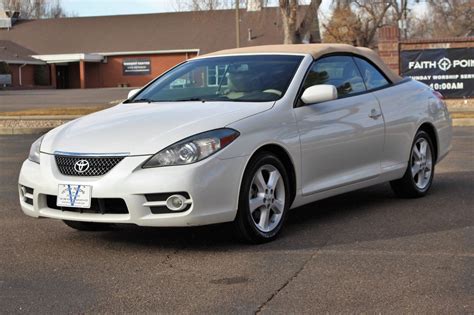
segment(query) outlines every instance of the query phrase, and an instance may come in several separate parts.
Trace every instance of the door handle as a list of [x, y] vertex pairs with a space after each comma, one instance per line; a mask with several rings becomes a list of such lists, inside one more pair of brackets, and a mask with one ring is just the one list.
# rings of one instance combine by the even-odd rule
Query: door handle
[[376, 109], [372, 109], [370, 115], [369, 113], [369, 117], [373, 119], [378, 119], [381, 115], [382, 117], [382, 113], [377, 111]]

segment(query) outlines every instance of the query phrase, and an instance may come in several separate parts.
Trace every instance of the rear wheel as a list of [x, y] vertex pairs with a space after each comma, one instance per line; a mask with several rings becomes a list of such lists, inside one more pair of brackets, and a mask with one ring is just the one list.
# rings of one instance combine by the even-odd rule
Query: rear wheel
[[286, 169], [280, 160], [274, 155], [270, 153], [261, 153], [251, 160], [245, 172], [240, 192], [238, 213], [234, 223], [239, 235], [246, 241], [254, 243], [261, 243], [270, 241], [276, 238], [280, 231], [286, 218], [290, 201], [289, 181]]
[[410, 158], [407, 169], [403, 178], [390, 182], [391, 186], [396, 195], [406, 198], [416, 198], [426, 195], [431, 186], [433, 180], [435, 168], [435, 159], [432, 141], [429, 135], [423, 131], [418, 131], [415, 137], [410, 154]]
[[111, 230], [114, 226], [113, 224], [105, 223], [85, 222], [64, 220], [63, 222], [68, 226], [74, 229], [81, 231], [102, 231]]

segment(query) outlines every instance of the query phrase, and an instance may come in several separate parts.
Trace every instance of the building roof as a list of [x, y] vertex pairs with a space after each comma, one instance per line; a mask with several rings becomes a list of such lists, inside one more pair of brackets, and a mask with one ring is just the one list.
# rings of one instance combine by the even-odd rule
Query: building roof
[[30, 56], [36, 53], [35, 52], [13, 42], [9, 40], [0, 40], [0, 62], [5, 62], [9, 64], [43, 64], [45, 63]]
[[225, 55], [232, 54], [261, 53], [305, 54], [310, 55], [315, 59], [320, 58], [321, 56], [333, 53], [350, 53], [364, 57], [372, 61], [379, 69], [383, 71], [390, 80], [395, 83], [400, 81], [403, 79], [391, 70], [372, 49], [364, 47], [355, 47], [351, 45], [343, 44], [304, 44], [282, 45], [268, 45], [249, 47], [237, 48], [219, 51], [208, 54], [207, 56]]
[[[10, 30], [0, 30], [0, 40], [11, 40], [34, 51], [39, 55], [52, 54], [93, 53], [197, 49], [204, 53], [235, 47], [235, 10], [206, 11], [131, 15], [31, 20], [18, 21]], [[249, 46], [281, 43], [283, 39], [283, 32], [278, 8], [266, 8], [259, 12], [248, 12], [242, 9], [240, 13], [241, 17], [240, 42], [242, 46]], [[248, 29], [251, 29], [252, 39], [248, 40]]]

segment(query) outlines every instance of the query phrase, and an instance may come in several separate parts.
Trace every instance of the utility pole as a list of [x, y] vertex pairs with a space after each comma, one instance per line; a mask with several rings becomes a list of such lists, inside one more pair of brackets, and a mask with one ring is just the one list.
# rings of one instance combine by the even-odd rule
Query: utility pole
[[[403, 38], [406, 39], [408, 38], [408, 10], [409, 12], [408, 5], [408, 0], [400, 0], [400, 9], [401, 11], [399, 17], [398, 26], [402, 33], [400, 34], [403, 34]], [[392, 1], [394, 2], [391, 2], [393, 7], [398, 6], [398, 5], [396, 0]], [[417, 4], [423, 0], [415, 0]]]
[[239, 48], [240, 46], [240, 5], [239, 1], [241, 0], [235, 0], [235, 14], [236, 22], [235, 20], [236, 26], [236, 47]]
[[405, 41], [408, 37], [408, 25], [407, 12], [408, 10], [407, 5], [407, 0], [402, 0], [401, 2], [403, 13], [403, 17], [404, 35], [404, 36]]

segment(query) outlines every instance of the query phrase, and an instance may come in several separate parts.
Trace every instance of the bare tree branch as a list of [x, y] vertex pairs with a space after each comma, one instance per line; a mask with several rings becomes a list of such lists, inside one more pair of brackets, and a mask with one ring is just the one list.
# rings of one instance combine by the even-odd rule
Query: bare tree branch
[[380, 1], [358, 0], [340, 0], [335, 3], [333, 14], [329, 22], [324, 25], [325, 31], [324, 40], [332, 42], [337, 41], [361, 46], [372, 47], [376, 46], [376, 40], [377, 30], [384, 25], [387, 18], [388, 12], [393, 6], [393, 1]]
[[284, 43], [289, 44], [296, 43], [300, 43], [304, 41], [315, 42], [320, 42], [318, 11], [322, 0], [311, 0], [310, 4], [304, 7], [305, 11], [304, 16], [299, 25], [297, 25], [299, 8], [299, 4], [297, 0], [279, 0], [279, 5], [282, 18], [284, 33]]
[[0, 2], [3, 6], [5, 10], [18, 11], [20, 12], [20, 18], [27, 19], [56, 18], [64, 17], [68, 16], [67, 12], [63, 8], [61, 4], [60, 0], [0, 0]]

